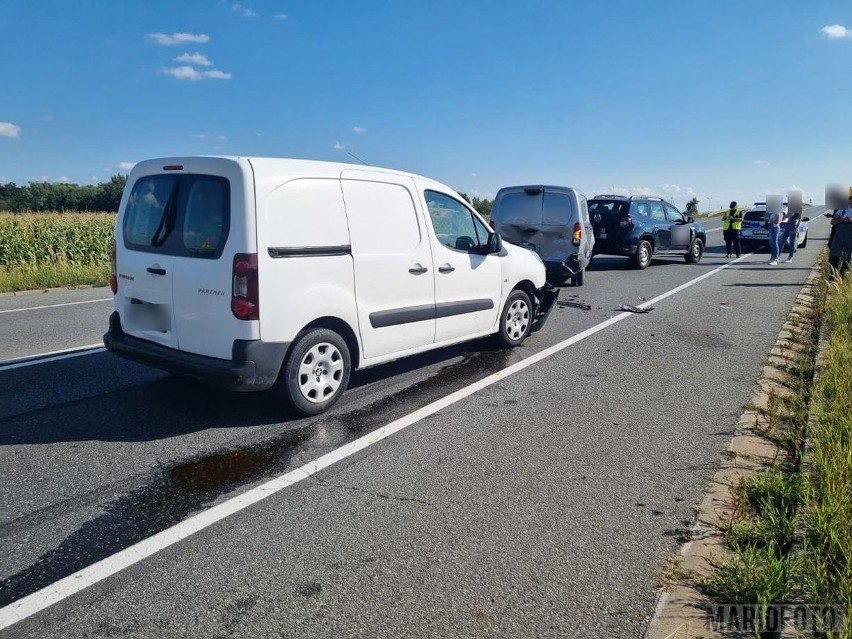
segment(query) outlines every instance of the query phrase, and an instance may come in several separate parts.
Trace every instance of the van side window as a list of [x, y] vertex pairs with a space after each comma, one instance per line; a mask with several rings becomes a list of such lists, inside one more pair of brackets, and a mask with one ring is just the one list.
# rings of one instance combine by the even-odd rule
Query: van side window
[[450, 249], [468, 252], [473, 251], [487, 242], [487, 232], [482, 224], [478, 225], [483, 228], [477, 229], [472, 212], [464, 205], [445, 194], [426, 190], [425, 197], [432, 224], [439, 241]]

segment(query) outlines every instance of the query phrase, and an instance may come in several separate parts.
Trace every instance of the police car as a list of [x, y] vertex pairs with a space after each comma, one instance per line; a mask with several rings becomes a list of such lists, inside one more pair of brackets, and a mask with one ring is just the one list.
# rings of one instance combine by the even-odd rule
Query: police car
[[[757, 202], [744, 214], [742, 228], [740, 234], [741, 246], [746, 247], [756, 247], [763, 246], [768, 248], [769, 242], [769, 231], [765, 224], [768, 220], [765, 202]], [[807, 223], [810, 218], [802, 217], [798, 227], [796, 237], [797, 247], [801, 248], [806, 246], [807, 242], [808, 228]], [[782, 232], [787, 219], [788, 209], [786, 201], [783, 205], [781, 227]], [[782, 251], [786, 249], [781, 247]]]

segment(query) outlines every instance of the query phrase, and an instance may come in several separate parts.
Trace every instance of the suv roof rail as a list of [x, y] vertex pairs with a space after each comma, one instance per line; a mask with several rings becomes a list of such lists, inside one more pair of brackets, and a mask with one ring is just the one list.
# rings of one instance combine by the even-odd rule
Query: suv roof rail
[[635, 199], [644, 199], [665, 202], [664, 198], [655, 196], [635, 195], [630, 196], [631, 201]]
[[609, 194], [598, 194], [591, 199], [619, 199], [626, 200], [629, 198], [623, 195]]

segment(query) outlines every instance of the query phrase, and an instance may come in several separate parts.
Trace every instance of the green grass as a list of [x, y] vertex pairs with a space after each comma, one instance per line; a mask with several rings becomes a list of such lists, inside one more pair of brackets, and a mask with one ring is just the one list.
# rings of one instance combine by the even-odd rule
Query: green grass
[[826, 306], [825, 325], [828, 331], [828, 344], [814, 391], [814, 408], [815, 422], [811, 436], [812, 453], [810, 474], [804, 490], [804, 519], [807, 531], [804, 553], [803, 577], [808, 601], [844, 606], [847, 626], [845, 632], [833, 636], [852, 637], [852, 277], [841, 281], [832, 283], [832, 294]]
[[106, 285], [109, 274], [109, 253], [114, 231], [115, 213], [35, 213], [17, 214], [0, 212], [0, 292], [5, 292], [78, 285]]

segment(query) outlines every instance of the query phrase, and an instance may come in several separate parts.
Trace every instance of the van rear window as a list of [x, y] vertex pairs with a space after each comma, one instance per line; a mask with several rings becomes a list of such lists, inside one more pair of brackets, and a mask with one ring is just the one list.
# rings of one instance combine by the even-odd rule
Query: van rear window
[[215, 176], [183, 174], [179, 175], [157, 175], [140, 178], [134, 185], [128, 200], [123, 220], [123, 238], [125, 247], [131, 250], [177, 256], [216, 259], [220, 257], [228, 237], [230, 224], [230, 185], [227, 179]]

